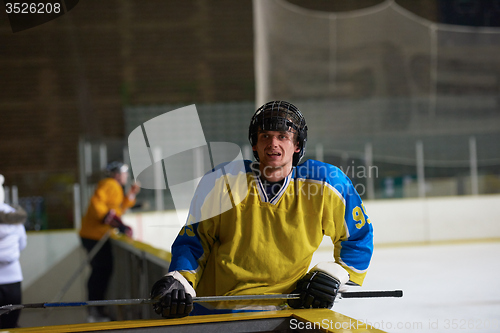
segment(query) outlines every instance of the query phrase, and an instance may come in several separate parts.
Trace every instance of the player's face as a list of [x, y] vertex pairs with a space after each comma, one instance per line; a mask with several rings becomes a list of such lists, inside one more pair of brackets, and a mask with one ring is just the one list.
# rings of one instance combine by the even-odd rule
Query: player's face
[[291, 170], [293, 165], [293, 155], [300, 151], [299, 145], [295, 138], [294, 133], [287, 131], [259, 131], [257, 138], [257, 143], [252, 149], [258, 153], [260, 164], [260, 168], [265, 178], [269, 179], [268, 175], [266, 171], [272, 172], [276, 169], [282, 169], [283, 174], [283, 178], [286, 177]]
[[127, 184], [129, 174], [127, 170], [126, 172], [119, 172], [115, 174], [115, 179], [123, 186]]

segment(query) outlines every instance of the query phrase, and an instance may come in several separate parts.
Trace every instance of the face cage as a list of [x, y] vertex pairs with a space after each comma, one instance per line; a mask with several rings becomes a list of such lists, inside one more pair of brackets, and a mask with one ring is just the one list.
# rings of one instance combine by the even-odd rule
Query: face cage
[[[252, 118], [249, 130], [249, 141], [253, 147], [257, 142], [257, 137], [259, 129], [263, 130], [278, 131], [290, 131], [292, 128], [296, 133], [300, 148], [301, 148], [299, 152], [294, 154], [293, 159], [293, 166], [296, 166], [304, 155], [307, 138], [307, 127], [305, 119], [299, 110], [293, 104], [283, 101], [274, 101], [265, 104], [257, 110]], [[256, 160], [259, 161], [258, 153], [255, 150], [253, 153]]]

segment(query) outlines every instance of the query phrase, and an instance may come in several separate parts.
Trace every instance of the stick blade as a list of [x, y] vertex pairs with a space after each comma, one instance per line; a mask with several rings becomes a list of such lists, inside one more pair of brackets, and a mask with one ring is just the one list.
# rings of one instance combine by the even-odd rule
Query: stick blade
[[21, 305], [16, 305], [8, 304], [10, 305], [5, 305], [0, 307], [0, 316], [6, 314], [10, 313], [12, 311], [21, 309], [24, 307]]
[[11, 309], [7, 309], [3, 307], [1, 307], [0, 310], [0, 316], [2, 316], [2, 315], [10, 313], [12, 311]]

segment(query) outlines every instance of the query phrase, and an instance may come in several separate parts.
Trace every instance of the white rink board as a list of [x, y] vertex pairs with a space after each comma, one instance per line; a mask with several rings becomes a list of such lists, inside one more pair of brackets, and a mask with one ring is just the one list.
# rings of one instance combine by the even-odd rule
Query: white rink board
[[436, 198], [367, 201], [365, 205], [369, 216], [374, 226], [374, 238], [375, 244], [386, 244], [416, 242], [428, 242], [458, 240], [468, 240], [490, 238], [500, 238], [500, 216], [494, 213], [494, 207], [500, 206], [500, 195], [482, 195], [480, 196], [440, 197]]
[[[492, 213], [500, 206], [500, 195], [482, 195], [478, 196], [444, 197], [421, 199], [406, 199], [365, 201], [366, 210], [374, 227], [374, 244], [425, 243], [429, 242], [459, 240], [470, 240], [500, 238], [500, 215]], [[133, 228], [135, 239], [168, 251], [181, 227], [175, 211], [156, 212], [125, 214], [123, 218], [124, 222]], [[331, 241], [325, 238], [321, 247], [326, 249], [331, 246]]]
[[[121, 217], [124, 223], [132, 228], [134, 233], [133, 238], [138, 241], [146, 243], [154, 247], [170, 252], [171, 250], [171, 246], [181, 228], [181, 226], [177, 217], [178, 215], [176, 211], [172, 210], [171, 211], [153, 212], [126, 214]], [[187, 215], [187, 210], [184, 214]]]

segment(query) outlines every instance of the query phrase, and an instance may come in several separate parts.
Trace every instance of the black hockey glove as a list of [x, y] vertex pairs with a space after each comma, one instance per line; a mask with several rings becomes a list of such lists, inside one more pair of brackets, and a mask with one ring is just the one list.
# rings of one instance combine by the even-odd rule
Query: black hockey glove
[[[187, 282], [179, 273], [175, 274], [169, 275], [163, 277], [154, 284], [151, 291], [151, 299], [158, 301], [152, 304], [155, 312], [165, 318], [178, 318], [186, 316], [193, 310], [193, 300], [191, 290], [194, 292], [191, 286], [190, 290], [186, 290], [185, 285]], [[179, 275], [185, 281], [181, 282], [178, 278]]]
[[298, 281], [296, 289], [291, 293], [296, 294], [300, 294], [300, 299], [291, 299], [287, 302], [291, 307], [296, 309], [305, 308], [332, 308], [332, 307], [340, 286], [340, 281], [333, 277], [321, 271], [314, 271], [306, 274], [303, 278]]

